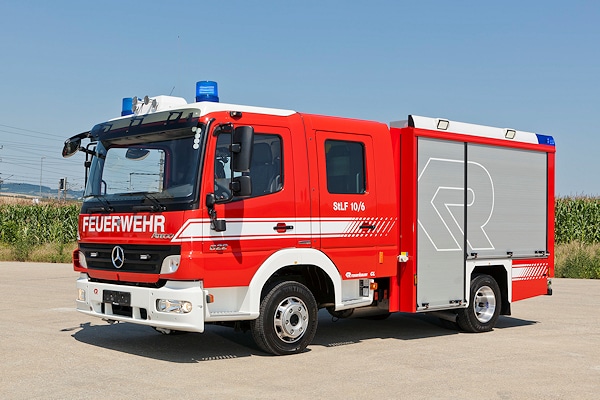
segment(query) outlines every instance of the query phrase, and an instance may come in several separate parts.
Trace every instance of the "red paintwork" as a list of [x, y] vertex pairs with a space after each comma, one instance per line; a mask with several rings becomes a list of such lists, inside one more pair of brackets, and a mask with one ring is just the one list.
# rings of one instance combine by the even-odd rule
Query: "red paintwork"
[[[546, 152], [548, 156], [548, 248], [553, 254], [554, 202], [554, 147], [514, 142], [413, 128], [389, 128], [383, 123], [296, 113], [289, 116], [281, 116], [247, 113], [233, 119], [227, 111], [206, 115], [205, 120], [213, 118], [219, 123], [231, 122], [237, 125], [252, 125], [256, 133], [278, 134], [283, 139], [284, 187], [279, 193], [216, 205], [217, 217], [231, 221], [252, 218], [257, 221], [272, 221], [274, 240], [226, 240], [182, 241], [180, 269], [168, 279], [204, 280], [204, 287], [225, 287], [248, 286], [257, 269], [272, 254], [279, 249], [309, 247], [322, 250], [337, 267], [342, 279], [365, 272], [372, 278], [390, 277], [390, 311], [416, 312], [416, 288], [417, 154], [417, 140], [418, 136]], [[324, 147], [326, 139], [362, 141], [367, 161], [366, 174], [367, 187], [364, 195], [334, 195], [327, 192]], [[300, 219], [355, 218], [358, 214], [349, 208], [334, 210], [335, 202], [361, 202], [365, 209], [359, 216], [372, 220], [388, 219], [393, 222], [393, 229], [384, 237], [374, 236], [325, 237], [308, 232], [301, 238], [287, 234], [285, 226], [298, 224]], [[141, 232], [100, 232], [83, 228], [90, 215], [80, 215], [80, 233], [81, 243], [142, 244], [169, 244], [169, 238], [153, 239], [151, 229]], [[209, 214], [201, 200], [200, 209], [190, 211], [136, 214], [143, 218], [160, 215], [164, 218], [164, 234], [176, 234], [188, 220], [206, 220]], [[154, 282], [162, 277], [156, 275], [90, 270], [81, 267], [74, 254], [75, 271], [86, 272], [94, 278], [132, 282]], [[215, 153], [216, 137], [209, 134], [203, 171], [205, 178], [200, 189], [200, 200], [213, 191], [214, 164], [211, 157]], [[541, 278], [513, 282], [513, 301], [545, 293], [546, 280]], [[553, 276], [554, 264], [552, 255], [547, 258], [549, 276]], [[396, 256], [405, 251], [409, 256], [407, 263], [399, 263]], [[228, 244], [214, 251], [215, 245]]]

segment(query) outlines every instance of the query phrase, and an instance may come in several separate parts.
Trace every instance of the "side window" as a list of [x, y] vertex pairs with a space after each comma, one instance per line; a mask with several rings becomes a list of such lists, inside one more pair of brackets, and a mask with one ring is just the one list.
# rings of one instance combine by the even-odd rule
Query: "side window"
[[360, 142], [356, 142], [333, 140], [325, 140], [325, 146], [327, 185], [328, 192], [334, 194], [364, 194], [366, 189], [364, 145]]
[[281, 137], [277, 135], [267, 134], [255, 134], [253, 152], [250, 173], [252, 180], [252, 193], [251, 197], [254, 197], [277, 192], [281, 190], [283, 186], [282, 159], [282, 148]]
[[222, 200], [229, 199], [231, 195], [229, 185], [231, 181], [231, 153], [229, 149], [231, 142], [231, 134], [219, 134], [217, 141], [217, 146], [214, 161], [215, 176], [214, 189], [217, 200]]
[[[254, 138], [254, 145], [251, 166], [248, 172], [242, 174], [249, 174], [252, 179], [252, 193], [250, 197], [255, 197], [280, 191], [283, 187], [282, 150], [282, 140], [280, 136], [272, 134], [255, 133]], [[218, 199], [229, 199], [231, 195], [229, 187], [232, 178], [231, 165], [231, 155], [229, 148], [231, 138], [231, 134], [222, 134], [218, 136], [215, 158], [215, 194]]]

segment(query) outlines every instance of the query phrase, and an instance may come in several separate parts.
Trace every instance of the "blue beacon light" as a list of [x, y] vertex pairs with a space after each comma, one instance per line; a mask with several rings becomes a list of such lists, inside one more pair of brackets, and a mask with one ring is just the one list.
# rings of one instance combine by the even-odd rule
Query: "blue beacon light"
[[553, 137], [552, 136], [537, 134], [536, 135], [538, 139], [538, 143], [541, 144], [555, 146], [555, 142]]
[[217, 83], [213, 81], [198, 81], [196, 84], [196, 102], [206, 101], [215, 102], [219, 102], [218, 91]]
[[122, 101], [122, 109], [121, 116], [125, 116], [133, 114], [133, 98], [129, 97], [127, 98], [123, 98]]

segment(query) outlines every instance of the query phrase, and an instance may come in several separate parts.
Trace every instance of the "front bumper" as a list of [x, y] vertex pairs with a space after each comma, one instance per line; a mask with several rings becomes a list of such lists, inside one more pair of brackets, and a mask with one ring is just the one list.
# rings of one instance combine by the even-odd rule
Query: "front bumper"
[[[204, 332], [205, 313], [207, 309], [205, 302], [206, 294], [202, 286], [202, 282], [195, 281], [168, 281], [162, 288], [150, 288], [92, 282], [89, 281], [87, 274], [83, 273], [78, 278], [76, 286], [78, 290], [77, 310], [85, 314], [103, 319], [128, 322], [160, 328], [183, 331], [198, 332]], [[166, 300], [186, 301], [192, 303], [191, 311], [187, 313], [166, 312], [157, 310], [157, 303], [159, 299]], [[105, 291], [110, 291], [128, 294], [128, 300], [126, 305], [115, 302], [105, 302], [103, 295]]]

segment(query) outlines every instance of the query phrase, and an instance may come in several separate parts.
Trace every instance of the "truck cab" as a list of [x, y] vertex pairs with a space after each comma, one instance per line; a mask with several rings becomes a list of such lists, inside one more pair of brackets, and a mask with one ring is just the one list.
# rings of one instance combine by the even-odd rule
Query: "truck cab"
[[[394, 166], [386, 124], [297, 113], [293, 111], [226, 104], [199, 94], [196, 103], [188, 104], [182, 99], [165, 96], [128, 101], [120, 118], [97, 124], [90, 130], [66, 140], [63, 156], [69, 156], [80, 150], [86, 154], [86, 186], [79, 224], [79, 247], [74, 254], [75, 270], [81, 273], [78, 283], [78, 311], [105, 319], [150, 325], [162, 331], [204, 331], [204, 323], [249, 323], [261, 348], [277, 354], [300, 351], [313, 339], [317, 308], [328, 308], [332, 313], [372, 304], [376, 287], [374, 279], [396, 274], [397, 217], [395, 213]], [[270, 291], [282, 283], [290, 290], [305, 293], [282, 298], [299, 321], [305, 319], [309, 332], [299, 335], [283, 325], [272, 332], [271, 324], [260, 324], [261, 310]], [[269, 299], [281, 295], [280, 288]], [[86, 148], [80, 142], [89, 139]]]

